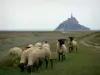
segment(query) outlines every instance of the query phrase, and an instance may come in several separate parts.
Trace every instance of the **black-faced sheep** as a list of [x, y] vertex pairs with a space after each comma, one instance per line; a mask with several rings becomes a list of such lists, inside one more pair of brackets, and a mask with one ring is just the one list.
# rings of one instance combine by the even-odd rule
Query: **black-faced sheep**
[[67, 48], [65, 44], [65, 39], [59, 39], [57, 43], [57, 47], [58, 59], [60, 62], [60, 57], [62, 57], [62, 61], [65, 60], [65, 53], [67, 52]]
[[75, 50], [77, 51], [75, 52], [78, 52], [77, 47], [77, 42], [74, 40], [72, 39], [75, 37], [69, 37], [70, 41], [68, 42], [69, 48], [69, 53], [70, 53]]

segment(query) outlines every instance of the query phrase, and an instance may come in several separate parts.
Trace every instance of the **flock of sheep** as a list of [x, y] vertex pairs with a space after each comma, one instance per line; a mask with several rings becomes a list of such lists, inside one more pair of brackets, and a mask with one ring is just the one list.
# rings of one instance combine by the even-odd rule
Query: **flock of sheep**
[[[50, 61], [50, 65], [52, 69], [53, 68], [53, 64], [52, 53], [50, 49], [50, 44], [46, 41], [42, 42], [39, 42], [34, 45], [30, 44], [27, 46], [25, 50], [22, 50], [22, 49], [18, 47], [14, 47], [9, 50], [9, 54], [14, 56], [16, 55], [20, 57], [20, 61], [18, 65], [18, 68], [19, 66], [21, 72], [23, 72], [26, 68], [29, 74], [30, 73], [31, 73], [32, 70], [34, 70], [38, 71], [39, 68], [41, 68], [43, 60], [44, 62], [45, 60], [45, 66], [46, 64], [45, 68], [47, 69]], [[66, 47], [65, 42], [66, 39], [58, 39], [57, 44], [57, 48], [56, 50], [58, 54], [58, 60], [61, 61], [65, 60], [65, 53], [67, 53], [69, 49], [69, 53], [73, 51], [74, 50], [78, 51], [77, 50], [77, 42], [73, 40], [73, 37], [68, 37], [70, 38], [70, 42], [69, 40], [68, 45], [69, 45], [68, 48]]]

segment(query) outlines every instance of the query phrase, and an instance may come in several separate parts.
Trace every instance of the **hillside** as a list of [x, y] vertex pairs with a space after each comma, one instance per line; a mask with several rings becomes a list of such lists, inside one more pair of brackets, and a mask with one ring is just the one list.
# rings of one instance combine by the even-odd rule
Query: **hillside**
[[86, 27], [83, 25], [79, 24], [79, 23], [76, 19], [76, 18], [71, 15], [71, 18], [68, 18], [68, 20], [62, 22], [55, 30], [58, 31], [69, 31], [67, 30], [74, 31], [82, 31], [80, 30], [85, 31], [85, 30], [88, 31], [91, 29], [87, 27]]
[[[30, 74], [28, 74], [26, 70], [24, 71], [26, 72], [21, 73], [18, 67], [14, 67], [10, 65], [8, 65], [8, 64], [12, 62], [12, 60], [9, 60], [7, 59], [11, 57], [8, 57], [6, 58], [2, 61], [4, 65], [1, 65], [2, 64], [0, 61], [0, 66], [1, 64], [0, 71], [0, 75], [61, 75], [61, 74], [64, 75], [100, 75], [100, 49], [96, 50], [94, 47], [90, 47], [85, 45], [81, 43], [78, 43], [78, 48], [79, 52], [67, 53], [66, 54], [66, 60], [63, 62], [54, 62], [54, 67], [52, 70], [50, 67], [47, 69], [45, 69], [45, 65], [44, 63], [40, 70], [38, 71], [40, 72], [33, 72]], [[97, 43], [96, 40], [100, 39], [99, 38], [100, 32], [96, 32], [90, 31], [92, 32], [84, 31], [78, 31], [80, 32], [76, 31], [77, 32], [73, 31], [70, 31], [66, 32], [63, 36], [63, 33], [57, 32], [0, 32], [0, 36], [2, 41], [1, 44], [0, 51], [1, 49], [0, 56], [3, 55], [5, 55], [6, 52], [7, 54], [8, 48], [15, 46], [18, 46], [22, 48], [31, 43], [33, 44], [37, 42], [38, 41], [48, 40], [48, 43], [49, 41], [51, 47], [51, 51], [53, 55], [52, 57], [58, 59], [57, 57], [58, 55], [56, 53], [56, 41], [58, 38], [59, 37], [64, 37], [72, 35], [77, 38], [74, 39], [79, 39], [76, 41], [82, 41], [80, 40], [84, 41], [83, 39], [83, 38], [87, 39], [85, 41], [89, 41], [88, 38], [92, 38], [96, 41], [94, 42]], [[5, 59], [6, 61], [6, 62], [4, 61]], [[3, 53], [1, 52], [4, 51]], [[4, 49], [3, 47], [4, 45]], [[8, 66], [6, 66], [7, 64]], [[98, 36], [98, 39], [97, 38]], [[67, 44], [66, 45], [67, 47]]]

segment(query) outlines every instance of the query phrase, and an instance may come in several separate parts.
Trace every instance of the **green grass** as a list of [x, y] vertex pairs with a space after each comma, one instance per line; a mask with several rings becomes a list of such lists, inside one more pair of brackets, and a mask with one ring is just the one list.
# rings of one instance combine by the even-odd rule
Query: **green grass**
[[[95, 50], [92, 48], [87, 47], [81, 44], [79, 44], [79, 52], [77, 53], [74, 52], [70, 54], [66, 54], [66, 60], [64, 62], [60, 62], [54, 63], [54, 67], [55, 68], [51, 69], [50, 68], [46, 70], [45, 70], [43, 65], [43, 67], [40, 71], [39, 73], [34, 73], [28, 74], [26, 71], [22, 73], [21, 74], [18, 67], [11, 67], [12, 66], [10, 65], [10, 67], [7, 67], [5, 66], [10, 64], [11, 64], [11, 61], [10, 62], [11, 58], [9, 57], [8, 57], [9, 59], [5, 59], [6, 62], [3, 62], [0, 68], [0, 75], [96, 75], [100, 75], [100, 52], [99, 50]], [[0, 54], [1, 56], [5, 54], [3, 53], [6, 53], [8, 49], [9, 48], [13, 46], [17, 45], [21, 47], [23, 46], [23, 47], [27, 45], [28, 43], [32, 43], [33, 45], [38, 40], [42, 41], [40, 40], [46, 40], [44, 39], [48, 40], [51, 46], [51, 50], [53, 51], [53, 57], [56, 58], [57, 58], [57, 54], [55, 53], [56, 47], [56, 41], [59, 37], [63, 37], [66, 36], [64, 37], [71, 36], [80, 37], [80, 39], [91, 35], [93, 34], [88, 34], [89, 33], [91, 32], [85, 33], [87, 32], [70, 32], [70, 33], [68, 32], [64, 34], [63, 34], [56, 32], [51, 33], [51, 31], [48, 35], [48, 32], [42, 33], [39, 32], [35, 33], [37, 32], [33, 33], [35, 32], [28, 34], [30, 33], [24, 33], [24, 31], [22, 36], [22, 33], [13, 32], [9, 37], [6, 37], [10, 39], [6, 40], [8, 43], [9, 44], [4, 44], [4, 47], [1, 48]], [[5, 37], [5, 35], [6, 34], [2, 33], [1, 37]], [[97, 43], [99, 41], [93, 40], [94, 41]], [[84, 35], [83, 37], [80, 36]], [[11, 40], [12, 38], [13, 40], [13, 41]], [[87, 35], [85, 35], [86, 33]], [[40, 36], [42, 37], [39, 37]], [[47, 37], [44, 37], [45, 36]]]
[[[92, 49], [82, 45], [80, 45], [79, 48], [79, 52], [77, 53], [74, 52], [70, 54], [66, 54], [66, 61], [62, 62], [57, 62], [57, 64], [55, 64], [53, 69], [50, 69], [50, 68], [46, 70], [43, 68], [42, 71], [41, 69], [39, 73], [31, 73], [31, 75], [100, 75], [100, 70], [99, 72], [100, 68], [100, 52], [92, 50]], [[1, 68], [0, 69], [0, 75], [30, 75], [26, 72], [22, 73], [19, 72], [19, 68], [15, 67], [3, 67]]]

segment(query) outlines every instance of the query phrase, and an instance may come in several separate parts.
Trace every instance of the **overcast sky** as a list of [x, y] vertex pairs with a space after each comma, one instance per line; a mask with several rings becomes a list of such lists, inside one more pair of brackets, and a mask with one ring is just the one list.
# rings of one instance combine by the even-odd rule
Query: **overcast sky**
[[71, 15], [71, 12], [75, 18], [76, 16], [76, 18], [79, 22], [81, 24], [92, 29], [100, 29], [100, 0], [0, 0], [0, 30], [53, 30], [62, 22], [68, 19]]

